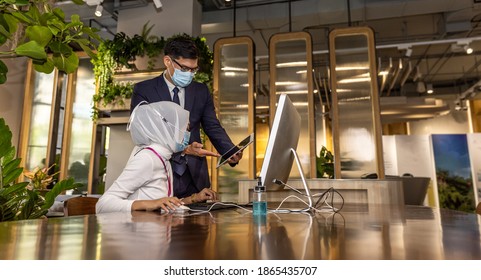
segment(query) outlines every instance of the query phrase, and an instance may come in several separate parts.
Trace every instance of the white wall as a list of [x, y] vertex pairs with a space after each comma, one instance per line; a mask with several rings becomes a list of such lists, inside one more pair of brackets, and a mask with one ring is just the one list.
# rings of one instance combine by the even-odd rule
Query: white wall
[[13, 58], [9, 59], [1, 59], [8, 66], [7, 83], [0, 85], [0, 117], [4, 118], [12, 133], [12, 143], [18, 150], [19, 138], [22, 120], [23, 103], [25, 86], [25, 80], [27, 65], [27, 59], [23, 58]]
[[136, 34], [140, 34], [145, 23], [149, 21], [149, 26], [154, 25], [151, 31], [150, 35], [162, 36], [166, 39], [171, 36], [180, 33], [186, 33], [193, 36], [199, 36], [201, 29], [202, 6], [196, 0], [180, 0], [175, 1], [162, 1], [163, 5], [161, 9], [156, 9], [152, 1], [148, 6], [134, 9], [120, 10], [118, 18], [117, 32], [123, 32], [131, 37]]
[[[162, 36], [166, 39], [176, 34], [185, 33], [194, 36], [200, 35], [202, 10], [200, 5], [197, 0], [184, 0], [180, 1], [163, 1], [163, 9], [157, 10], [152, 3], [145, 7], [134, 9], [124, 10], [120, 10], [118, 20], [118, 27], [117, 32], [123, 32], [130, 36], [141, 33], [144, 24], [150, 20], [149, 26], [155, 24], [151, 31], [150, 35]], [[123, 170], [134, 146], [131, 140], [130, 133], [126, 131], [126, 125], [116, 125], [110, 127], [110, 134], [107, 166], [106, 181], [106, 189], [108, 189]]]
[[449, 96], [440, 96], [435, 98], [440, 98], [445, 100], [449, 105], [450, 109], [450, 113], [447, 115], [434, 118], [426, 120], [414, 121], [408, 123], [410, 135], [418, 135], [441, 134], [463, 134], [470, 133], [467, 111], [457, 111], [453, 108], [455, 107], [454, 103], [455, 95]]

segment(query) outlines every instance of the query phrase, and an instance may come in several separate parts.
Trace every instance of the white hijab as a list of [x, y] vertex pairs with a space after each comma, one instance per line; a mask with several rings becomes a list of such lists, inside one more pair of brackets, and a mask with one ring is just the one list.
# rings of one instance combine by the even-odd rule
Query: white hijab
[[166, 148], [174, 154], [177, 143], [182, 143], [184, 137], [184, 133], [187, 129], [189, 121], [189, 112], [174, 102], [166, 101], [162, 101], [149, 104], [145, 101], [138, 104], [133, 110], [126, 130], [130, 132], [134, 144], [141, 147], [156, 144]]

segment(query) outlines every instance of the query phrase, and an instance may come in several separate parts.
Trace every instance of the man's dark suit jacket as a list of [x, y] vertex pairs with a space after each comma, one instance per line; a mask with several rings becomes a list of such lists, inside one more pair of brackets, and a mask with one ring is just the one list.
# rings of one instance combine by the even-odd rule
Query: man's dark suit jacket
[[[190, 139], [190, 143], [195, 142], [201, 143], [200, 130], [201, 126], [216, 149], [222, 155], [234, 146], [234, 145], [217, 118], [212, 98], [207, 86], [204, 84], [193, 81], [190, 85], [185, 88], [185, 101], [184, 108], [190, 112], [189, 125], [191, 134]], [[161, 101], [172, 101], [169, 89], [164, 79], [163, 74], [155, 78], [137, 83], [134, 87], [134, 91], [131, 102], [131, 111], [142, 101], [146, 101], [150, 103]], [[210, 187], [210, 183], [207, 166], [207, 161], [205, 157], [201, 157], [186, 155], [188, 168], [192, 176], [195, 187], [199, 191], [206, 187]], [[173, 155], [172, 163], [175, 164], [176, 157], [180, 157], [180, 152]], [[177, 184], [174, 181], [174, 188]]]

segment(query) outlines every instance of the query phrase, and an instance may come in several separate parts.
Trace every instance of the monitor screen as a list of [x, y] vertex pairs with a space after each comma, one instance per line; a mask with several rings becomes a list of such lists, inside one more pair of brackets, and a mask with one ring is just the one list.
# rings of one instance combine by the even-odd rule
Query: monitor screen
[[281, 187], [273, 182], [274, 179], [280, 180], [284, 182], [287, 182], [294, 160], [294, 155], [291, 149], [296, 150], [300, 134], [301, 124], [301, 118], [299, 114], [288, 96], [284, 94], [279, 97], [279, 99], [275, 115], [267, 145], [264, 159], [260, 173], [262, 183], [268, 191], [281, 188]]

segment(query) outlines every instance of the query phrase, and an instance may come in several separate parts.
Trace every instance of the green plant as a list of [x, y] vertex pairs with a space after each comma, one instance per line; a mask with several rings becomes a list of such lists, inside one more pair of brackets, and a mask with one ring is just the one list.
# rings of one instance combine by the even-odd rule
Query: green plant
[[[116, 34], [112, 40], [105, 40], [99, 44], [97, 55], [92, 61], [98, 90], [94, 96], [93, 119], [96, 120], [98, 116], [98, 105], [117, 104], [117, 103], [122, 105], [123, 99], [130, 98], [133, 92], [133, 84], [129, 83], [119, 83], [114, 81], [113, 77], [115, 73], [123, 67], [133, 70], [137, 70], [133, 62], [136, 57], [146, 56], [149, 58], [147, 70], [154, 70], [155, 60], [160, 57], [166, 42], [163, 37], [159, 37], [150, 35], [153, 25], [149, 27], [149, 21], [143, 27], [141, 34], [130, 37], [121, 32]], [[186, 34], [180, 34], [170, 37], [168, 40], [178, 37], [187, 37], [194, 40], [199, 51], [199, 65], [200, 69], [196, 74], [194, 78], [195, 81], [207, 84], [212, 92], [212, 81], [213, 55], [207, 46], [205, 38], [197, 37], [194, 38]]]
[[56, 175], [61, 171], [58, 171], [53, 174], [49, 174], [49, 170], [55, 167], [55, 163], [49, 167], [40, 168], [38, 167], [34, 168], [34, 170], [30, 171], [26, 171], [24, 172], [24, 176], [28, 178], [30, 180], [29, 185], [30, 189], [45, 190], [46, 190], [49, 185], [53, 183], [55, 175]]
[[319, 157], [316, 156], [317, 173], [317, 177], [320, 178], [326, 177], [331, 179], [334, 178], [334, 158], [331, 152], [324, 146], [322, 146]]
[[[59, 8], [52, 8], [47, 0], [0, 0], [0, 46], [10, 43], [10, 50], [0, 52], [3, 57], [12, 57], [21, 56], [31, 58], [36, 71], [50, 73], [56, 68], [67, 73], [73, 73], [78, 67], [79, 59], [75, 51], [80, 49], [84, 51], [91, 57], [95, 57], [93, 40], [101, 42], [101, 37], [97, 34], [98, 30], [84, 25], [80, 20], [79, 15], [71, 15], [70, 22], [66, 21], [64, 12]], [[8, 70], [4, 62], [0, 60], [0, 84], [6, 83]], [[72, 0], [77, 4], [84, 4], [83, 0]]]
[[29, 182], [16, 182], [18, 178], [22, 173], [23, 169], [20, 165], [21, 159], [15, 157], [16, 153], [11, 141], [12, 134], [9, 128], [5, 123], [4, 119], [0, 117], [0, 222], [4, 221], [40, 218], [46, 214], [55, 201], [56, 196], [65, 191], [81, 186], [71, 178], [56, 183], [52, 189], [44, 196], [40, 195], [39, 189], [35, 188], [28, 188]]

